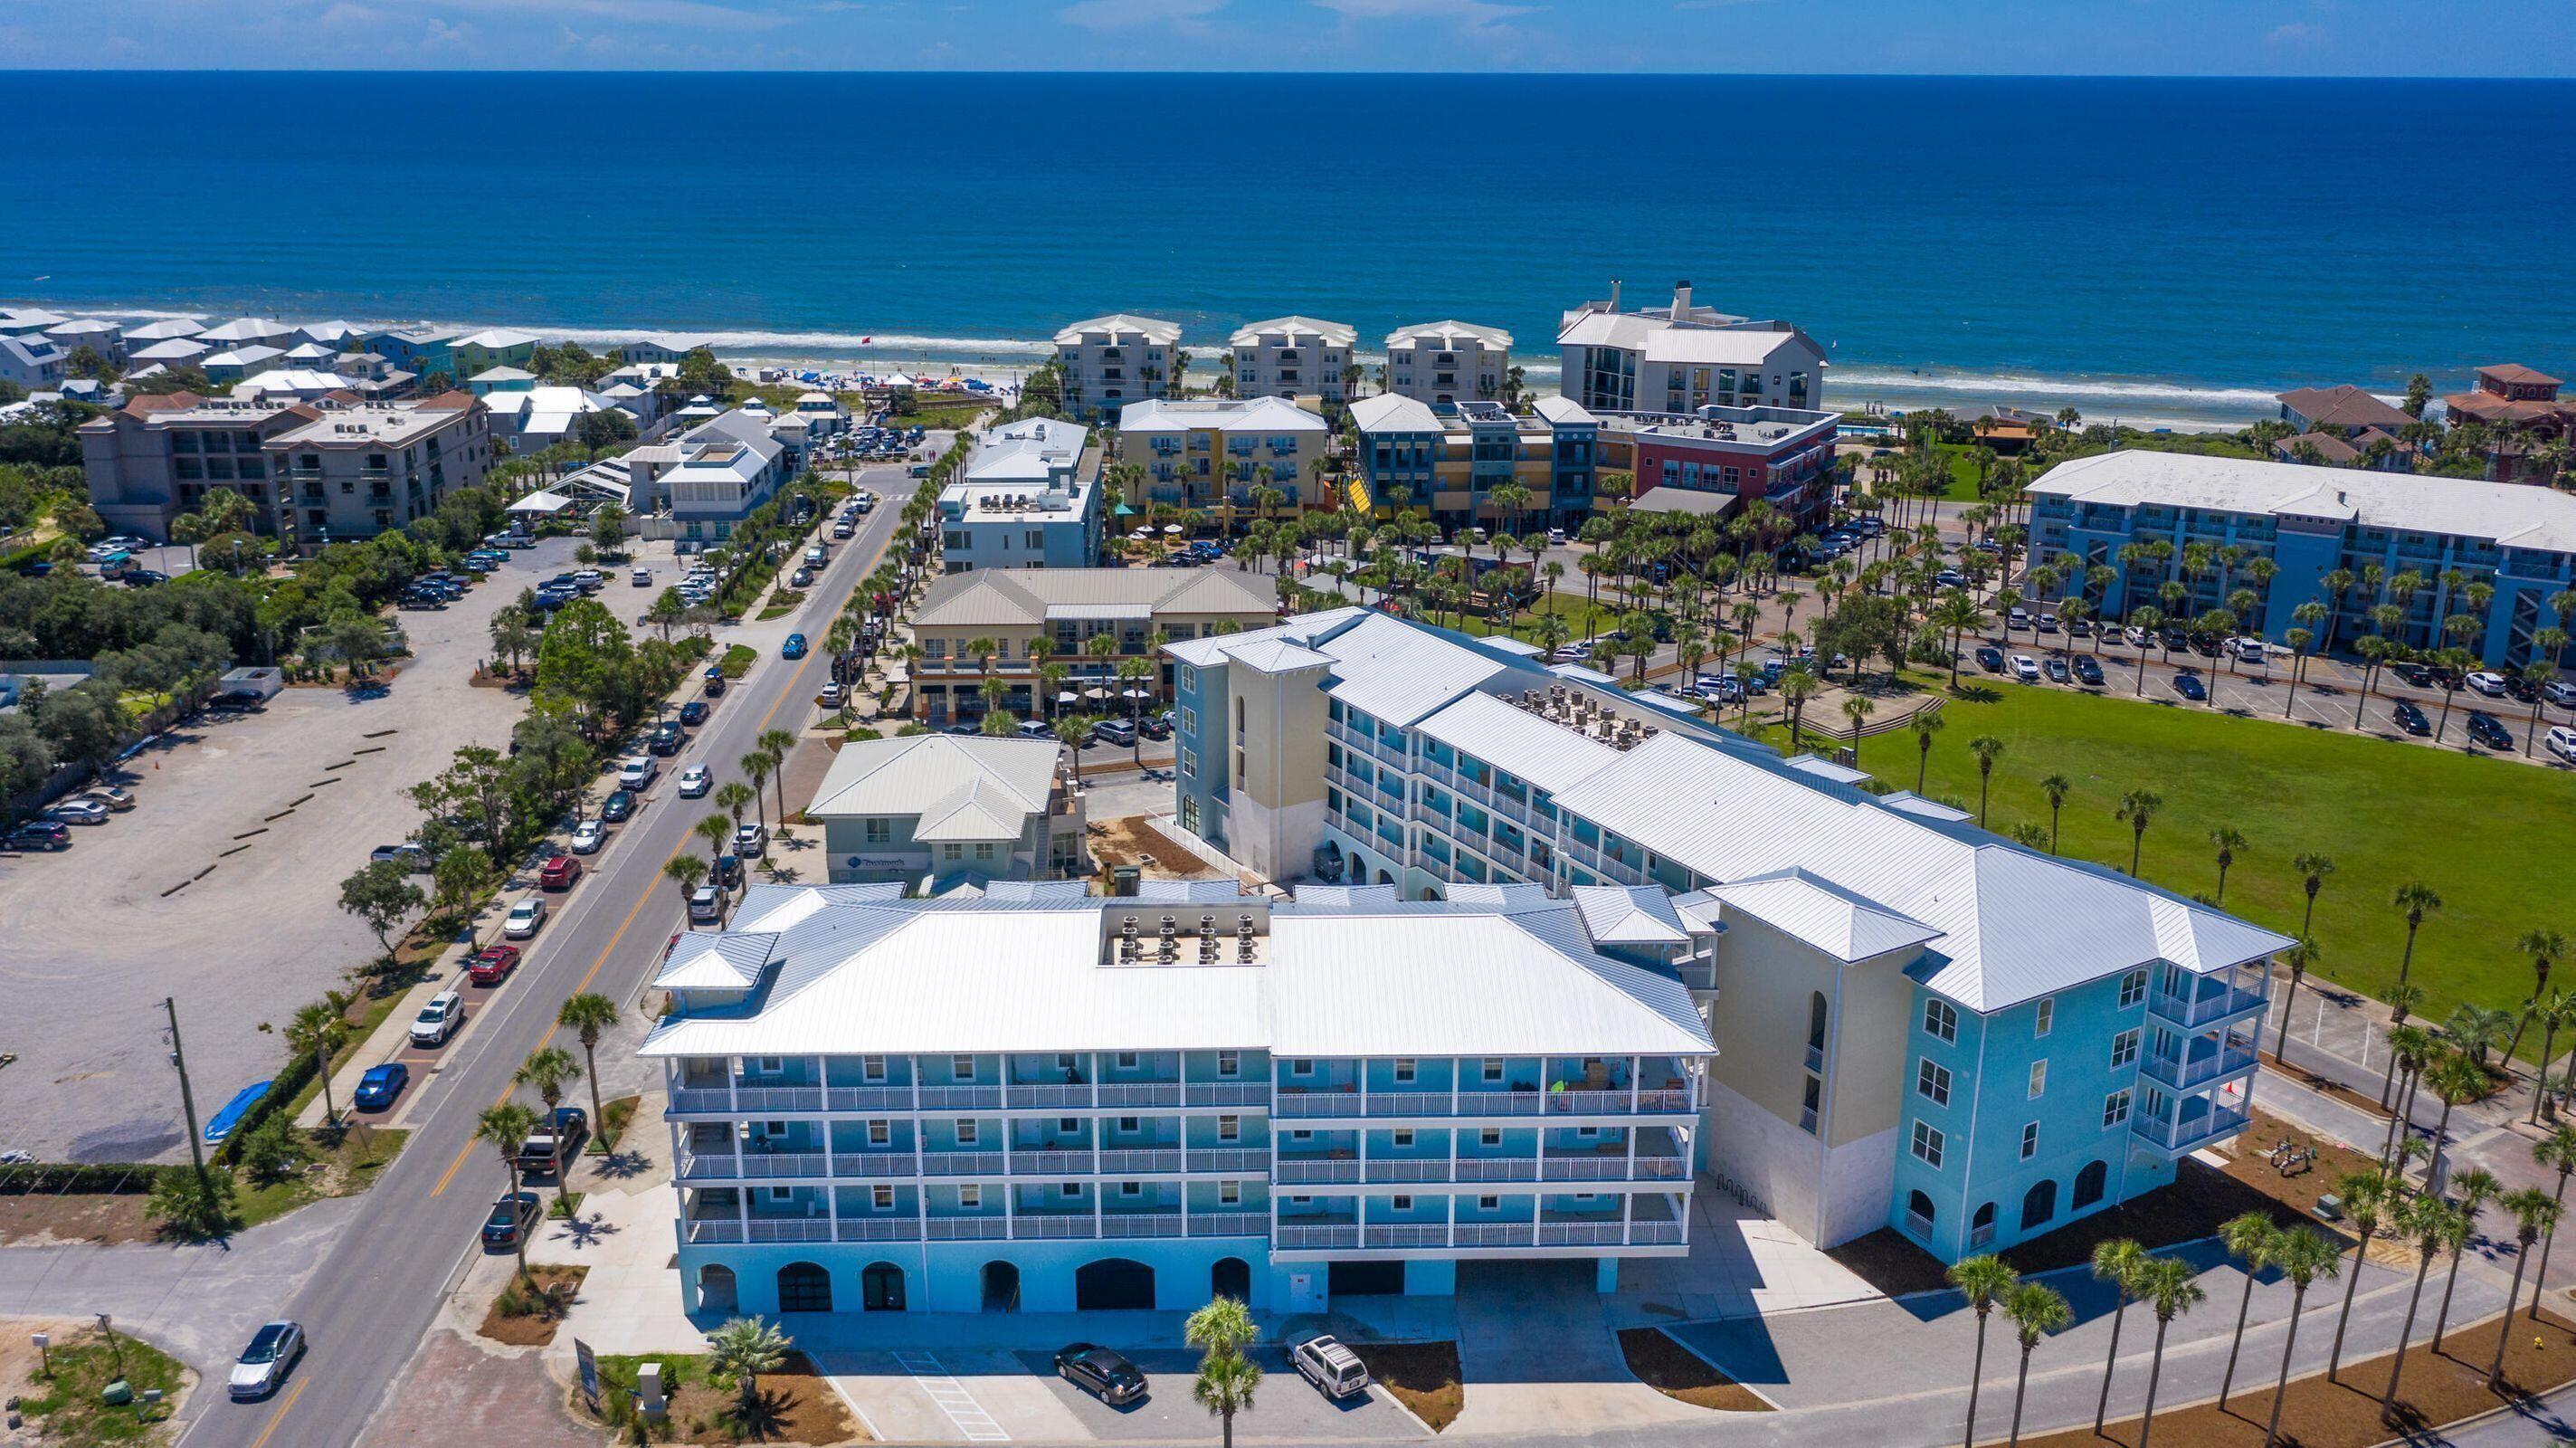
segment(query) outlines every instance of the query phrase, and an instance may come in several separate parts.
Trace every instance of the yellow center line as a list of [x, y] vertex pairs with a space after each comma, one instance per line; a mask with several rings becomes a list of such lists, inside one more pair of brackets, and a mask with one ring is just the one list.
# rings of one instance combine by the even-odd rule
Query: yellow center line
[[265, 1448], [278, 1429], [282, 1421], [296, 1404], [308, 1384], [309, 1379], [299, 1379], [273, 1413], [262, 1431], [252, 1444], [250, 1448]]

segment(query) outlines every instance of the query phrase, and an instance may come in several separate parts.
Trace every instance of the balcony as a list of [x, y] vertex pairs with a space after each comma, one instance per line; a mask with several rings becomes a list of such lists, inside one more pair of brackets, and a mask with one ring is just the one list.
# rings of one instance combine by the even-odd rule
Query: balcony
[[1461, 1183], [1482, 1182], [1524, 1182], [1538, 1180], [1539, 1164], [1534, 1157], [1461, 1157], [1455, 1164], [1455, 1179]]
[[1210, 1149], [1190, 1149], [1185, 1154], [1185, 1170], [1195, 1173], [1266, 1174], [1270, 1168], [1270, 1153], [1267, 1149], [1229, 1147]]
[[1057, 1178], [1092, 1174], [1094, 1168], [1094, 1153], [1085, 1149], [1015, 1149], [1009, 1153], [1009, 1169], [1012, 1174]]
[[1363, 1230], [1361, 1245], [1372, 1248], [1447, 1247], [1450, 1228], [1446, 1222], [1436, 1223], [1397, 1223], [1368, 1225]]
[[1362, 1178], [1362, 1164], [1354, 1157], [1283, 1158], [1277, 1158], [1272, 1169], [1274, 1183], [1285, 1186], [1355, 1183]]
[[817, 1112], [824, 1108], [824, 1089], [816, 1086], [759, 1086], [743, 1085], [735, 1088], [735, 1108], [745, 1114], [758, 1114], [768, 1112]]
[[1270, 1098], [1270, 1088], [1266, 1082], [1246, 1081], [1185, 1082], [1183, 1098], [1185, 1104], [1195, 1106], [1266, 1106]]
[[2216, 1108], [2206, 1113], [2173, 1121], [2160, 1120], [2141, 1115], [2131, 1117], [2132, 1132], [2176, 1156], [2243, 1131], [2250, 1122], [2249, 1112], [2237, 1109]]
[[1183, 1214], [1177, 1210], [1161, 1211], [1104, 1212], [1099, 1221], [1099, 1235], [1104, 1238], [1119, 1239], [1177, 1237], [1184, 1235]]
[[1187, 1235], [1192, 1237], [1209, 1236], [1262, 1236], [1269, 1231], [1269, 1219], [1265, 1214], [1245, 1212], [1191, 1213], [1187, 1219]]
[[873, 1150], [853, 1152], [836, 1152], [831, 1159], [831, 1175], [836, 1178], [881, 1179], [918, 1176], [915, 1153], [908, 1151]]
[[919, 1107], [924, 1110], [995, 1109], [1003, 1105], [1003, 1089], [998, 1085], [947, 1085], [919, 1087]]
[[1180, 1082], [1103, 1082], [1098, 1087], [1098, 1103], [1102, 1108], [1123, 1107], [1170, 1107], [1182, 1104], [1183, 1088]]
[[1099, 1172], [1103, 1175], [1176, 1173], [1183, 1168], [1183, 1152], [1178, 1149], [1149, 1148], [1145, 1149], [1103, 1149], [1099, 1154]]
[[826, 1088], [825, 1097], [827, 1108], [834, 1111], [904, 1111], [912, 1108], [911, 1088], [885, 1085]]
[[1093, 1104], [1092, 1087], [1086, 1084], [1046, 1084], [1014, 1082], [1008, 1088], [1008, 1104], [1014, 1108], [1060, 1108], [1067, 1107], [1088, 1108]]
[[1283, 1221], [1273, 1229], [1272, 1242], [1274, 1250], [1323, 1250], [1341, 1248], [1355, 1248], [1359, 1245], [1361, 1229], [1356, 1223], [1305, 1225]]
[[924, 1177], [943, 1176], [986, 1177], [1005, 1175], [1007, 1158], [1002, 1151], [947, 1151], [922, 1153], [920, 1171]]
[[2225, 979], [2218, 977], [2197, 977], [2189, 995], [2170, 993], [2159, 986], [2148, 999], [2152, 1014], [2185, 1027], [2202, 1027], [2264, 1007], [2268, 998], [2263, 990], [2231, 986]]
[[2148, 1053], [2142, 1059], [2138, 1068], [2143, 1077], [2177, 1090], [2189, 1089], [2256, 1066], [2258, 1062], [2256, 1047], [2249, 1041], [2230, 1040], [2222, 1046], [2195, 1037], [2192, 1045], [2209, 1047], [2204, 1050], [2188, 1051], [2179, 1059]]
[[1394, 1158], [1373, 1160], [1364, 1163], [1363, 1180], [1374, 1183], [1428, 1183], [1445, 1182], [1450, 1179], [1450, 1162], [1446, 1159]]

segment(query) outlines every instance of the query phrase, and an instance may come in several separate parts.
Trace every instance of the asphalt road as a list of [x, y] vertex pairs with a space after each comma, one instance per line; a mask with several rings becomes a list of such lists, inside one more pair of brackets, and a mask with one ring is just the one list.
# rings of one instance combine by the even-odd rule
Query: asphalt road
[[[570, 995], [594, 987], [622, 1001], [681, 919], [681, 897], [661, 871], [666, 860], [696, 843], [689, 827], [704, 811], [676, 797], [676, 775], [690, 763], [706, 762], [723, 779], [766, 727], [801, 725], [828, 666], [818, 644], [826, 627], [898, 527], [898, 507], [881, 505], [836, 556], [798, 614], [758, 627], [762, 656], [677, 758], [667, 760], [645, 803], [533, 942], [513, 981], [450, 1048], [445, 1070], [423, 1085], [406, 1151], [363, 1198], [359, 1212], [300, 1291], [268, 1311], [303, 1322], [313, 1347], [280, 1392], [264, 1403], [232, 1403], [221, 1398], [222, 1363], [199, 1362], [209, 1387], [180, 1441], [187, 1448], [263, 1448], [355, 1442], [413, 1352], [465, 1257], [480, 1250], [479, 1225], [502, 1183], [490, 1173], [494, 1149], [472, 1139], [477, 1115], [509, 1094], [513, 1070], [553, 1032], [556, 1009]], [[803, 630], [818, 646], [802, 661], [782, 661], [768, 636]], [[886, 502], [910, 492], [899, 467], [859, 475]], [[637, 1121], [633, 1130], [659, 1130], [659, 1122]]]

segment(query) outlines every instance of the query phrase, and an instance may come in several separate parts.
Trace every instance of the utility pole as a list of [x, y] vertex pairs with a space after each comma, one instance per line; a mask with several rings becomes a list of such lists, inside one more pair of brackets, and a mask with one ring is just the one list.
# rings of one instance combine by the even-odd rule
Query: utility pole
[[195, 1170], [201, 1191], [207, 1187], [207, 1169], [202, 1149], [202, 1142], [184, 1057], [173, 997], [165, 997], [164, 1004], [169, 1023], [173, 1060], [178, 1072], [188, 1138]]

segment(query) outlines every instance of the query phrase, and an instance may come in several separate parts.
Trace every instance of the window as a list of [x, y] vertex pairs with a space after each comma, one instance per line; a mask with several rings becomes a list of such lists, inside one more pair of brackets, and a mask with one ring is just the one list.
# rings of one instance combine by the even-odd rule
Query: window
[[1411, 1129], [1396, 1129], [1393, 1133], [1393, 1145], [1400, 1148], [1414, 1146], [1415, 1132]]
[[895, 1203], [895, 1190], [891, 1185], [877, 1184], [872, 1189], [871, 1199], [873, 1208], [880, 1211], [891, 1210]]
[[760, 1134], [766, 1137], [774, 1139], [784, 1138], [788, 1133], [788, 1123], [783, 1120], [775, 1120], [762, 1123]]
[[962, 1184], [959, 1189], [960, 1207], [977, 1210], [981, 1205], [981, 1184]]
[[2138, 1057], [2141, 1032], [2134, 1028], [2115, 1036], [2110, 1059], [2110, 1067], [2117, 1069], [2131, 1065]]
[[1219, 1052], [1217, 1056], [1217, 1072], [1220, 1077], [1232, 1078], [1238, 1075], [1240, 1067], [1239, 1052], [1228, 1050]]
[[1140, 1118], [1133, 1116], [1122, 1116], [1117, 1118], [1116, 1129], [1120, 1134], [1135, 1134], [1140, 1128]]
[[1927, 1000], [1924, 1016], [1924, 1028], [1927, 1033], [1945, 1042], [1955, 1043], [1957, 1031], [1957, 1018], [1955, 1010], [1945, 1002], [1937, 999]]
[[1059, 1184], [1059, 1196], [1064, 1199], [1078, 1199], [1082, 1194], [1082, 1187], [1080, 1183], [1072, 1182], [1064, 1182]]
[[1077, 1118], [1067, 1117], [1058, 1119], [1058, 1134], [1062, 1136], [1075, 1136], [1079, 1134], [1081, 1124]]
[[890, 1122], [883, 1120], [870, 1120], [866, 1126], [866, 1142], [871, 1147], [884, 1147], [890, 1145]]
[[1479, 1136], [1479, 1145], [1487, 1147], [1497, 1147], [1501, 1144], [1502, 1134], [1501, 1129], [1488, 1127], [1480, 1129]]
[[1138, 1054], [1134, 1052], [1118, 1052], [1116, 1059], [1117, 1068], [1123, 1070], [1134, 1070], [1138, 1064]]
[[1504, 1062], [1499, 1059], [1489, 1058], [1482, 1061], [1481, 1078], [1486, 1083], [1500, 1083], [1504, 1075]]
[[2104, 1194], [2107, 1178], [2107, 1163], [2096, 1159], [2080, 1170], [2075, 1180], [2070, 1205], [2072, 1210], [2081, 1210], [2100, 1201]]
[[1936, 1216], [1936, 1208], [1931, 1198], [1920, 1189], [1909, 1192], [1907, 1226], [1919, 1235], [1928, 1237], [1932, 1230]]
[[787, 1186], [774, 1186], [768, 1187], [768, 1199], [773, 1202], [788, 1202], [794, 1199], [795, 1188]]
[[954, 843], [942, 845], [942, 856], [945, 861], [956, 861], [962, 858], [962, 845]]
[[1233, 1115], [1222, 1115], [1218, 1118], [1217, 1131], [1219, 1140], [1225, 1142], [1234, 1142], [1240, 1139], [1240, 1117]]
[[1918, 1119], [1913, 1126], [1910, 1148], [1913, 1155], [1935, 1170], [1940, 1169], [1945, 1143], [1944, 1134]]
[[2049, 1035], [2053, 1027], [2054, 1001], [2052, 997], [2043, 999], [2038, 1003], [2036, 1017], [2035, 1038], [2044, 1038]]
[[961, 1119], [956, 1122], [955, 1128], [957, 1141], [960, 1146], [971, 1146], [977, 1144], [979, 1127], [977, 1122], [971, 1119]]
[[2021, 1134], [2019, 1152], [2020, 1159], [2026, 1161], [2036, 1155], [2038, 1149], [2039, 1131], [2039, 1123], [2034, 1121], [2025, 1124]]
[[[1180, 717], [1181, 731], [1185, 736], [1194, 736], [1198, 733], [1196, 709], [1186, 705], [1182, 708]], [[1187, 689], [1190, 685], [1184, 684], [1182, 688]]]
[[1290, 1073], [1295, 1076], [1310, 1076], [1313, 1072], [1313, 1062], [1309, 1059], [1295, 1059], [1290, 1062]]
[[892, 829], [890, 820], [882, 819], [866, 819], [864, 823], [864, 842], [870, 844], [886, 844], [891, 842]]
[[765, 1075], [775, 1075], [783, 1072], [783, 1058], [775, 1055], [764, 1055], [756, 1058], [756, 1072]]
[[953, 1081], [971, 1082], [975, 1074], [974, 1056], [961, 1054], [952, 1056], [951, 1071]]
[[1812, 1075], [1805, 1075], [1804, 1082], [1800, 1128], [1812, 1135], [1820, 1134], [1821, 1091], [1821, 1079]]
[[1184, 692], [1195, 692], [1198, 686], [1196, 667], [1186, 664], [1182, 664], [1177, 667], [1177, 687]]
[[1227, 1180], [1219, 1182], [1218, 1191], [1218, 1203], [1222, 1206], [1234, 1206], [1239, 1204], [1241, 1197], [1241, 1185], [1239, 1181]]
[[2042, 1181], [2033, 1186], [2025, 1195], [2021, 1216], [2021, 1228], [2026, 1231], [2052, 1219], [2055, 1213], [2056, 1185], [2053, 1181]]
[[1133, 1181], [1120, 1182], [1119, 1193], [1122, 1198], [1133, 1198], [1141, 1195], [1141, 1183]]
[[862, 1074], [864, 1082], [881, 1083], [886, 1079], [887, 1072], [886, 1058], [880, 1055], [862, 1057]]
[[2119, 998], [2119, 1007], [2125, 1009], [2135, 1006], [2143, 1000], [2146, 992], [2148, 973], [2143, 967], [2129, 971], [2122, 977]]
[[1483, 1195], [1478, 1197], [1477, 1204], [1479, 1209], [1485, 1211], [1494, 1211], [1499, 1210], [1499, 1195]]
[[977, 842], [974, 846], [974, 855], [977, 860], [983, 862], [988, 862], [993, 858], [994, 846], [988, 842]]
[[1950, 1099], [1953, 1073], [1926, 1058], [1920, 1058], [1918, 1066], [1917, 1093], [1937, 1105], [1946, 1106]]
[[2125, 1089], [2111, 1093], [2105, 1099], [2102, 1116], [2102, 1127], [2107, 1130], [2120, 1125], [2128, 1119], [2131, 1109], [2131, 1092]]
[[2043, 1059], [2032, 1063], [2029, 1075], [2028, 1088], [2028, 1099], [2038, 1099], [2045, 1091], [2048, 1061]]
[[1393, 1065], [1393, 1079], [1398, 1084], [1411, 1084], [1416, 1080], [1417, 1064], [1415, 1058], [1397, 1058]]
[[1405, 1212], [1412, 1210], [1414, 1199], [1409, 1195], [1398, 1194], [1392, 1197], [1391, 1206], [1394, 1211]]
[[1055, 1057], [1055, 1067], [1058, 1072], [1070, 1074], [1076, 1071], [1077, 1067], [1076, 1057], [1071, 1053], [1057, 1053]]

